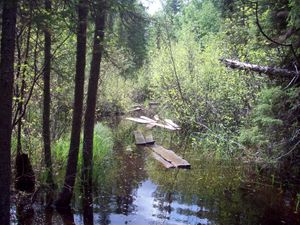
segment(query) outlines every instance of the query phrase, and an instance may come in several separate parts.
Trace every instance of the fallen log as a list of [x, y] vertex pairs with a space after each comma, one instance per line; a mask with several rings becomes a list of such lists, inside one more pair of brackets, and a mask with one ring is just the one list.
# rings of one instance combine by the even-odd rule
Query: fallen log
[[291, 78], [297, 76], [299, 76], [300, 74], [298, 71], [293, 71], [285, 69], [267, 66], [261, 66], [253, 64], [242, 62], [236, 60], [226, 59], [221, 59], [219, 60], [227, 66], [233, 69], [239, 69], [248, 71], [248, 70], [260, 73], [263, 73], [270, 76], [276, 76], [287, 77]]

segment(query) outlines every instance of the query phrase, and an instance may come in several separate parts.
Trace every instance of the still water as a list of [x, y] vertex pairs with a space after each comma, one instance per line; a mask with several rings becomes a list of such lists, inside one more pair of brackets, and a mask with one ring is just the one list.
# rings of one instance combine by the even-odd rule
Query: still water
[[[97, 170], [94, 181], [93, 203], [92, 207], [94, 224], [109, 225], [121, 225], [125, 224], [140, 225], [203, 225], [207, 224], [230, 225], [271, 225], [284, 224], [293, 225], [300, 224], [300, 209], [297, 213], [297, 187], [286, 188], [282, 185], [273, 182], [267, 177], [259, 177], [252, 167], [244, 165], [236, 161], [217, 161], [201, 157], [196, 149], [190, 149], [188, 144], [175, 137], [177, 134], [166, 134], [154, 131], [154, 137], [167, 148], [171, 148], [190, 162], [192, 166], [191, 170], [177, 169], [164, 169], [158, 162], [151, 158], [148, 149], [134, 146], [131, 132], [135, 127], [130, 129], [118, 128], [122, 131], [114, 131], [117, 135], [113, 149], [103, 160]], [[79, 188], [72, 206], [72, 212], [63, 216], [54, 211], [46, 212], [39, 204], [35, 205], [35, 215], [28, 224], [84, 224], [84, 219]], [[17, 224], [17, 220], [14, 216], [14, 224]], [[14, 207], [11, 212], [14, 215]]]

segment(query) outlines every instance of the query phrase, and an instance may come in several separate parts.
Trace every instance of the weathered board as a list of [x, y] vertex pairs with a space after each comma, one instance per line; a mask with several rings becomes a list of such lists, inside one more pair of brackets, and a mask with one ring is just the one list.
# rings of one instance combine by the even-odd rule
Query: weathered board
[[134, 131], [135, 141], [136, 145], [145, 145], [146, 143], [146, 141], [143, 135], [140, 131]]
[[146, 128], [151, 129], [154, 127], [155, 127], [155, 123], [151, 123], [149, 124], [148, 125], [147, 123]]
[[[165, 118], [164, 123], [158, 123], [157, 121], [145, 116], [141, 116], [140, 118], [134, 118], [130, 117], [126, 118], [128, 120], [143, 124], [147, 124], [147, 128], [151, 128], [150, 129], [156, 126], [171, 130], [173, 131], [178, 130], [181, 128], [171, 120], [170, 119], [166, 119]], [[156, 119], [158, 119], [158, 117], [153, 117]]]
[[175, 166], [171, 163], [162, 158], [161, 156], [156, 153], [152, 151], [151, 156], [152, 154], [152, 157], [161, 163], [164, 167], [169, 169], [170, 168], [175, 168]]
[[180, 126], [175, 123], [171, 120], [169, 119], [165, 119], [165, 122], [173, 127], [177, 129], [180, 129]]
[[151, 132], [146, 132], [145, 136], [141, 131], [134, 131], [135, 141], [136, 145], [144, 145], [148, 144], [151, 145], [155, 143], [155, 140], [154, 140]]
[[157, 121], [161, 120], [160, 119], [157, 114], [156, 116], [155, 114], [154, 119]]
[[147, 131], [144, 135], [146, 144], [154, 144], [155, 142], [155, 140], [153, 138], [152, 133], [148, 131], [148, 133]]
[[187, 161], [183, 159], [179, 156], [174, 153], [173, 151], [169, 150], [166, 149], [161, 146], [157, 145], [153, 145], [155, 146], [151, 146], [151, 149], [157, 154], [167, 161], [175, 166], [175, 167], [180, 168], [191, 168], [191, 166]]
[[149, 124], [149, 122], [150, 121], [139, 118], [135, 118], [129, 117], [125, 119], [127, 120], [134, 121], [135, 122], [145, 124]]
[[154, 125], [160, 127], [174, 131], [177, 129], [169, 125], [165, 125], [160, 123], [153, 123]]
[[155, 123], [158, 122], [148, 117], [144, 116], [140, 116], [141, 119], [147, 120], [151, 123]]

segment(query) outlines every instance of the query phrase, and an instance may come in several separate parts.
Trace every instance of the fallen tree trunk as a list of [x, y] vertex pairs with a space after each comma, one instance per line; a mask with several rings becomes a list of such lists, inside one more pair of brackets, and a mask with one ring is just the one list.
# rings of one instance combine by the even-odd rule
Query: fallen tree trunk
[[267, 66], [261, 66], [253, 64], [248, 63], [240, 62], [236, 60], [225, 59], [221, 59], [219, 60], [227, 66], [234, 69], [239, 69], [244, 70], [257, 72], [259, 73], [263, 73], [270, 76], [276, 76], [287, 77], [291, 78], [297, 76], [299, 76], [300, 74], [298, 71], [293, 71], [285, 69], [278, 68]]

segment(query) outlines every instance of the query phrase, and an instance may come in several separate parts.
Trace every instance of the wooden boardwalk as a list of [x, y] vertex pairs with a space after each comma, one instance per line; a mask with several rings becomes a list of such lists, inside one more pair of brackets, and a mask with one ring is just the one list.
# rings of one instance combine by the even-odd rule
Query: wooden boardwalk
[[181, 157], [176, 154], [171, 150], [166, 149], [159, 145], [155, 144], [155, 141], [152, 136], [151, 129], [156, 126], [159, 127], [174, 131], [176, 130], [180, 130], [180, 127], [170, 119], [160, 120], [157, 115], [152, 119], [148, 117], [144, 116], [140, 116], [139, 118], [135, 118], [129, 117], [125, 119], [146, 125], [142, 132], [138, 130], [134, 131], [135, 141], [136, 145], [148, 146], [151, 151], [151, 156], [158, 161], [166, 168], [183, 168], [190, 169], [191, 165], [185, 160]]
[[152, 157], [158, 161], [166, 168], [183, 168], [190, 169], [191, 165], [185, 160], [173, 152], [173, 151], [166, 149], [160, 145], [154, 144], [155, 142], [152, 135], [151, 131], [146, 131], [146, 132], [145, 136], [141, 131], [134, 131], [135, 141], [136, 145], [148, 146], [148, 147], [151, 151], [151, 153]]
[[141, 131], [134, 131], [135, 141], [136, 145], [141, 145], [154, 144], [155, 142], [153, 138], [152, 134], [153, 133], [147, 132], [145, 136], [143, 135]]
[[157, 116], [157, 120], [149, 118], [150, 117], [142, 116], [138, 117], [140, 118], [127, 117], [126, 120], [129, 120], [138, 123], [147, 125], [148, 128], [152, 128], [156, 126], [159, 127], [174, 131], [179, 130], [181, 130], [180, 129], [179, 125], [178, 125], [171, 120], [169, 119], [165, 119], [163, 122], [161, 119], [161, 122]]
[[[164, 147], [158, 145], [154, 145], [150, 147], [153, 151], [156, 154], [166, 161], [168, 163], [172, 165], [176, 168], [183, 168], [190, 169], [191, 167], [191, 165], [185, 160], [173, 152], [173, 151], [165, 149]], [[167, 168], [172, 168], [170, 167], [166, 167], [164, 163], [161, 163]], [[158, 160], [158, 161], [162, 162], [159, 160]], [[167, 164], [166, 164], [167, 166], [169, 165]]]
[[167, 161], [159, 155], [157, 153], [153, 152], [151, 154], [153, 158], [160, 162], [164, 167], [169, 169], [170, 168], [175, 168], [175, 166], [171, 163]]

